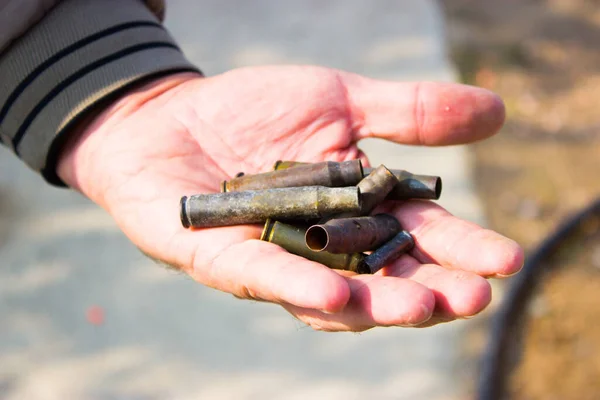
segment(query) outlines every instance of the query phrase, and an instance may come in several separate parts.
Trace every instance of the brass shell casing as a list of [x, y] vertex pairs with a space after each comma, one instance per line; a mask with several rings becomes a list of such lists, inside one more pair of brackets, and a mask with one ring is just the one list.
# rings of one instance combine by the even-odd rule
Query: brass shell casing
[[258, 223], [265, 222], [268, 218], [289, 219], [317, 219], [325, 216], [342, 212], [355, 212], [361, 208], [360, 189], [356, 187], [349, 187], [333, 188], [318, 186], [281, 188], [251, 191], [204, 194], [200, 194], [182, 198], [180, 204], [180, 213], [182, 225], [186, 227], [200, 228]]
[[397, 235], [368, 256], [363, 260], [364, 268], [368, 268], [369, 271], [374, 274], [381, 269], [412, 249], [415, 244], [412, 235], [406, 231], [401, 231]]
[[374, 216], [350, 218], [332, 219], [324, 224], [310, 226], [306, 233], [305, 238], [307, 247], [316, 252], [325, 251], [336, 254], [341, 253], [360, 252], [374, 250], [388, 241], [401, 231], [401, 226], [397, 219], [393, 216], [388, 214], [379, 214]]
[[384, 201], [386, 197], [395, 187], [399, 182], [395, 175], [383, 165], [381, 165], [374, 169], [364, 178], [357, 185], [361, 192], [362, 207], [361, 210], [362, 215], [367, 215], [378, 205]]
[[[398, 169], [389, 169], [395, 175], [399, 182], [386, 197], [386, 200], [399, 200], [420, 199], [437, 200], [440, 198], [442, 190], [442, 180], [440, 176], [422, 175], [413, 174], [407, 171]], [[283, 160], [279, 160], [274, 164], [274, 169], [277, 170], [292, 168], [310, 163]], [[376, 168], [363, 167], [363, 177], [367, 176]]]
[[[420, 199], [437, 200], [440, 198], [442, 189], [442, 180], [440, 176], [416, 175], [404, 170], [392, 169], [390, 171], [395, 175], [398, 180], [396, 185], [386, 197], [386, 200], [399, 200]], [[364, 173], [367, 175], [372, 172], [373, 168], [364, 168]]]
[[222, 192], [231, 192], [277, 188], [291, 187], [314, 186], [339, 187], [355, 186], [362, 179], [363, 173], [362, 164], [360, 160], [352, 160], [343, 162], [324, 162], [312, 164], [304, 164], [291, 168], [281, 169], [259, 174], [248, 174], [222, 183]]
[[368, 273], [368, 268], [363, 263], [365, 255], [361, 253], [341, 254], [335, 254], [323, 251], [316, 252], [308, 248], [305, 243], [305, 238], [306, 228], [301, 226], [286, 224], [269, 218], [266, 223], [260, 239], [278, 245], [291, 253], [322, 264], [330, 268], [355, 272], [360, 274], [364, 273]]

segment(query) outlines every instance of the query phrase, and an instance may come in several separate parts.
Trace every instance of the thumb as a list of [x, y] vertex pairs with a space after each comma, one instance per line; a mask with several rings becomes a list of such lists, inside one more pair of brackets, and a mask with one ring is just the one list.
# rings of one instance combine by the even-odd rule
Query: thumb
[[498, 132], [505, 120], [505, 108], [501, 98], [487, 90], [462, 84], [423, 82], [392, 82], [376, 80], [349, 73], [340, 72], [341, 80], [345, 86], [352, 117], [356, 130], [356, 141], [369, 137], [376, 137], [403, 144], [434, 146], [469, 143], [489, 137]]

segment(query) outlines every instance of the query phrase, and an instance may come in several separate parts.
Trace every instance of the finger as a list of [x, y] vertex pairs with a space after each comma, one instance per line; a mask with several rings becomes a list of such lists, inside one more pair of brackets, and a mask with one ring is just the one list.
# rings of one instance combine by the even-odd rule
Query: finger
[[496, 95], [488, 90], [460, 84], [424, 82], [389, 82], [370, 79], [353, 74], [341, 72], [340, 76], [346, 88], [352, 116], [356, 129], [356, 140], [372, 137], [377, 137], [404, 144], [428, 145], [433, 146], [468, 143], [488, 137], [496, 133], [504, 123], [505, 109], [502, 100]]
[[[184, 271], [200, 283], [219, 290], [230, 293], [238, 297], [255, 299], [278, 303], [285, 302], [304, 307], [314, 308], [328, 312], [336, 312], [344, 307], [350, 296], [350, 291], [345, 279], [332, 270], [322, 265], [291, 254], [274, 244], [259, 240], [263, 227], [259, 225], [245, 225], [198, 229], [186, 229], [173, 216], [172, 212], [154, 212], [150, 224], [147, 219], [140, 218], [140, 225], [147, 229], [136, 229], [135, 234], [130, 236], [147, 254]], [[175, 199], [169, 198], [156, 205], [155, 210], [173, 210], [172, 205], [178, 203]], [[195, 193], [184, 189], [179, 193]], [[152, 229], [157, 226], [161, 229]]]
[[[233, 294], [238, 297], [279, 303], [283, 302], [302, 307], [312, 308], [328, 312], [337, 312], [344, 308], [350, 296], [350, 290], [345, 279], [327, 267], [289, 253], [280, 247], [270, 243], [252, 239], [239, 242], [231, 242], [211, 257], [204, 254], [198, 254], [193, 261], [194, 268], [192, 274], [195, 279], [208, 286]], [[199, 250], [204, 253], [205, 248], [202, 244], [202, 239], [198, 239]]]
[[469, 271], [485, 277], [504, 277], [516, 274], [523, 267], [524, 257], [522, 248], [514, 241], [495, 232], [455, 217], [441, 207], [432, 202], [415, 200], [405, 202], [401, 205], [392, 206], [390, 210], [398, 219], [404, 228], [412, 234], [415, 240], [415, 247], [411, 254], [423, 264], [432, 263], [451, 268]]
[[457, 270], [448, 270], [440, 266], [432, 264], [422, 264], [411, 256], [404, 255], [392, 265], [381, 270], [383, 275], [410, 279], [420, 283], [432, 291], [435, 297], [436, 303], [433, 317], [437, 320], [447, 322], [454, 319], [471, 317], [482, 311], [491, 302], [491, 286], [485, 279], [473, 273]]
[[415, 326], [423, 323], [431, 317], [435, 304], [434, 296], [432, 292], [420, 284], [411, 280], [373, 275], [357, 275], [347, 279], [351, 292], [350, 300], [344, 309], [338, 313], [328, 314], [312, 309], [299, 307], [291, 305], [282, 305], [293, 315], [316, 330], [331, 331], [363, 331], [376, 326]]
[[[278, 246], [258, 239], [263, 228], [259, 225], [245, 225], [198, 229], [186, 229], [168, 212], [154, 212], [152, 222], [140, 217], [140, 225], [147, 229], [136, 229], [135, 234], [130, 236], [146, 253], [182, 270], [204, 285], [233, 294], [238, 297], [257, 299], [272, 302], [285, 302], [303, 307], [315, 308], [327, 312], [336, 312], [344, 307], [350, 296], [350, 292], [346, 280], [334, 271], [322, 265], [291, 254]], [[163, 204], [157, 203], [156, 210], [173, 210], [173, 205], [178, 203], [174, 198], [167, 198]], [[185, 188], [179, 193], [194, 193], [193, 189]], [[161, 229], [152, 229], [158, 225]]]

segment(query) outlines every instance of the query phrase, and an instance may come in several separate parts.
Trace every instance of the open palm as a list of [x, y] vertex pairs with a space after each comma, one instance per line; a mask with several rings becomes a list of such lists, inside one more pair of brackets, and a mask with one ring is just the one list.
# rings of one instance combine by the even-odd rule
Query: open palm
[[378, 326], [426, 326], [476, 314], [488, 304], [492, 295], [485, 277], [510, 275], [518, 271], [524, 259], [518, 244], [495, 233], [456, 218], [432, 202], [416, 201], [383, 205], [385, 210], [396, 215], [402, 224], [415, 237], [416, 249], [375, 275], [355, 275], [330, 269], [289, 253], [274, 244], [258, 241], [262, 227], [249, 225], [187, 231], [180, 224], [178, 207], [180, 196], [219, 191], [219, 183], [242, 171], [249, 174], [268, 171], [277, 159], [308, 161], [366, 159], [355, 144], [364, 137], [378, 137], [405, 144], [438, 145], [465, 143], [495, 134], [503, 123], [504, 109], [500, 99], [485, 90], [451, 84], [382, 82], [331, 69], [289, 66], [240, 69], [208, 79], [189, 74], [172, 75], [130, 93], [96, 118], [65, 151], [58, 169], [63, 179], [105, 208], [128, 236], [145, 254], [181, 269], [201, 283], [242, 297], [278, 303], [314, 329], [359, 331]]

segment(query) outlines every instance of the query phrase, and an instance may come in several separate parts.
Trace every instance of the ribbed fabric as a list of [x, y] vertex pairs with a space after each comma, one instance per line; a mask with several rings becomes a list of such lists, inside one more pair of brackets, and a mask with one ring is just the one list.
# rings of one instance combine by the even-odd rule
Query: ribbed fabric
[[58, 0], [0, 0], [0, 52], [10, 45], [13, 40], [21, 35], [37, 22], [56, 4]]
[[[0, 52], [4, 51], [12, 42], [27, 31], [44, 17], [60, 0], [0, 0]], [[161, 21], [164, 19], [165, 9], [164, 0], [144, 0], [146, 5]]]
[[160, 75], [184, 71], [200, 71], [189, 63], [154, 14], [139, 0], [63, 0], [44, 19], [13, 44], [0, 58], [0, 138], [33, 169], [44, 172], [45, 178], [52, 183], [59, 184], [54, 172], [57, 151], [70, 127], [96, 105], [120, 93], [132, 84]]

